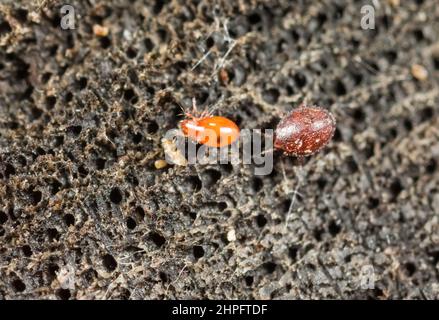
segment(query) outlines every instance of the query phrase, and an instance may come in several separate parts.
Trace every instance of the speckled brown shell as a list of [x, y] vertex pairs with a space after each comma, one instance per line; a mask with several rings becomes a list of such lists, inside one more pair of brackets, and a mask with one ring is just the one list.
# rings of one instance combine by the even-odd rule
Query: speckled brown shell
[[289, 155], [298, 156], [308, 156], [317, 152], [329, 143], [335, 131], [336, 126], [334, 117], [330, 112], [322, 108], [314, 106], [301, 106], [291, 112], [281, 120], [276, 128], [275, 133], [274, 148], [282, 150]]

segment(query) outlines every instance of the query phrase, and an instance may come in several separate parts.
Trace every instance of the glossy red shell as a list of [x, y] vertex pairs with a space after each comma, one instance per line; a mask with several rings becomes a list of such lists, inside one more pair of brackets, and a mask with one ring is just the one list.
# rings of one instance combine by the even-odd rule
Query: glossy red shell
[[313, 106], [312, 107], [302, 106], [291, 112], [282, 119], [276, 128], [275, 133], [274, 147], [283, 151], [288, 154], [296, 156], [308, 156], [317, 152], [327, 145], [333, 136], [336, 127], [334, 116], [328, 111], [322, 108]]

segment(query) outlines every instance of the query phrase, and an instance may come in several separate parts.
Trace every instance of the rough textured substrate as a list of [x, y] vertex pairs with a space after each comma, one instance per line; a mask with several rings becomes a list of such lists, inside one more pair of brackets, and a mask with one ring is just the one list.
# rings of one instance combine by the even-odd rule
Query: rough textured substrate
[[[361, 30], [361, 6], [369, 1], [178, 1], [113, 1], [73, 1], [77, 16], [75, 30], [60, 29], [59, 1], [5, 1], [0, 7], [0, 298], [113, 298], [275, 298], [439, 298], [439, 244], [438, 143], [439, 8], [435, 0], [382, 1], [376, 12], [376, 30]], [[322, 153], [309, 159], [301, 170], [296, 161], [276, 154], [273, 174], [255, 178], [251, 166], [221, 165], [155, 168], [154, 161], [165, 158], [160, 140], [167, 130], [175, 127], [181, 118], [179, 104], [189, 108], [191, 98], [196, 96], [200, 108], [216, 105], [217, 113], [235, 120], [242, 128], [273, 128], [281, 114], [304, 101], [323, 105], [336, 115], [338, 128], [333, 142]], [[373, 265], [376, 280], [374, 289], [360, 289], [361, 273]], [[303, 178], [290, 221], [285, 228], [286, 213], [300, 174]], [[413, 78], [411, 65], [423, 64], [429, 76], [422, 81]], [[95, 23], [108, 28], [108, 36], [93, 34]], [[235, 44], [227, 56], [232, 43], [226, 41], [225, 23]], [[211, 53], [191, 72], [192, 67], [209, 49]], [[214, 69], [224, 61], [220, 78]]]

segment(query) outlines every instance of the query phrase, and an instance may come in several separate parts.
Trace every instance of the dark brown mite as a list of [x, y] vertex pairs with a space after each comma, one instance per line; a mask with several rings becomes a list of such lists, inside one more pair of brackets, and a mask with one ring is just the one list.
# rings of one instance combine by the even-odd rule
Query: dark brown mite
[[283, 118], [277, 126], [275, 131], [274, 148], [282, 150], [287, 154], [300, 157], [312, 155], [319, 151], [329, 143], [335, 131], [336, 125], [334, 116], [328, 111], [322, 108], [314, 106], [301, 106], [295, 109]]

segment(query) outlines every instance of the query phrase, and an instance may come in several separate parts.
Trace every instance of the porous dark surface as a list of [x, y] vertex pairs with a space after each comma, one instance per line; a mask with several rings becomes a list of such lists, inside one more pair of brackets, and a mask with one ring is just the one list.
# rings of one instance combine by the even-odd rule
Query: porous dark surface
[[[370, 1], [140, 1], [117, 0], [111, 1], [70, 1], [76, 10], [76, 30], [60, 29], [60, 1], [2, 1], [0, 5], [0, 299], [87, 299], [252, 298], [271, 299], [310, 298], [370, 298], [439, 299], [439, 176], [436, 160], [439, 154], [438, 86], [439, 64], [439, 8], [436, 0], [381, 1], [376, 11], [376, 30], [364, 30], [360, 27], [361, 7]], [[307, 159], [301, 168], [296, 160], [276, 154], [272, 175], [256, 177], [250, 165], [210, 165], [154, 167], [155, 160], [165, 159], [161, 138], [182, 119], [179, 104], [189, 108], [192, 96], [197, 98], [200, 109], [216, 105], [216, 113], [236, 121], [243, 128], [274, 128], [280, 116], [303, 102], [320, 105], [332, 111], [338, 121], [335, 137], [326, 149]], [[372, 265], [376, 281], [373, 290], [360, 287], [362, 271]], [[302, 180], [288, 224], [286, 215], [300, 176]], [[411, 69], [416, 63], [427, 68], [427, 77], [413, 76]], [[106, 38], [92, 33], [95, 23], [109, 28]], [[234, 41], [226, 41], [225, 23]], [[212, 53], [191, 70], [209, 49]]]

